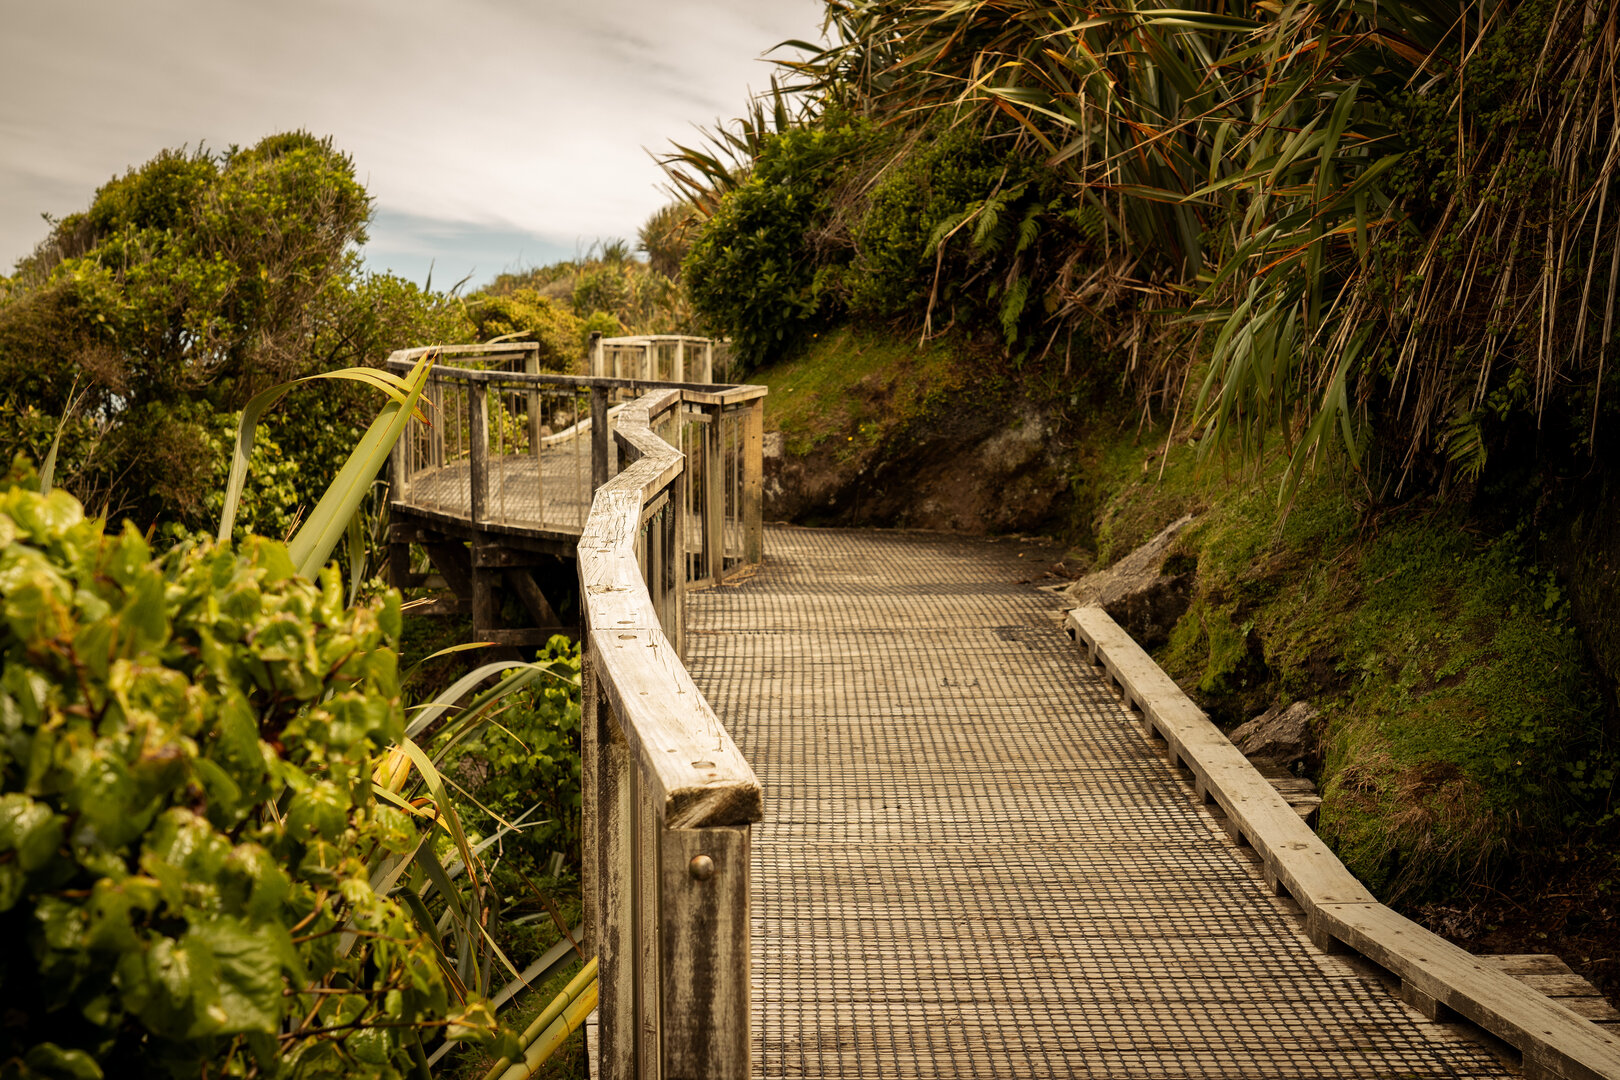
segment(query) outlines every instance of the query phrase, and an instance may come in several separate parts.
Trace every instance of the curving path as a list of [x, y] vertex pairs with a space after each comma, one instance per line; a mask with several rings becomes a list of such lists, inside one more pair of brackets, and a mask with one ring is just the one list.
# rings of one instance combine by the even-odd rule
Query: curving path
[[1059, 627], [1057, 599], [1020, 582], [1040, 549], [931, 535], [777, 528], [769, 532], [769, 562], [746, 583], [688, 594], [687, 667], [764, 783], [767, 820], [753, 829], [753, 1061], [756, 1076], [1375, 1078], [1513, 1076], [1496, 1059], [1450, 1026], [1427, 1021], [1374, 980], [1310, 944], [1290, 902], [1271, 897], [1251, 863], [1194, 800]]

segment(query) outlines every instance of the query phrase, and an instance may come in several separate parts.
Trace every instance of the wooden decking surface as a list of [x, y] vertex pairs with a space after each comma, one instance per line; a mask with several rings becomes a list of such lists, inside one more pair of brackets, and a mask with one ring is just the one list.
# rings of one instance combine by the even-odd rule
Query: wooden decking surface
[[1311, 946], [1287, 901], [1270, 897], [1252, 866], [1173, 775], [1058, 627], [1059, 602], [1028, 585], [1019, 546], [915, 534], [771, 529], [765, 566], [749, 581], [689, 595], [687, 665], [766, 787], [766, 822], [753, 828], [753, 1065], [756, 1076], [1189, 1077], [1479, 1077], [1511, 1075], [1491, 1054], [1449, 1026], [1427, 1022], [1374, 979]]
[[[488, 517], [493, 522], [545, 534], [580, 535], [590, 506], [591, 465], [589, 436], [568, 439], [558, 446], [544, 448], [539, 458], [527, 455], [499, 455], [490, 457]], [[407, 505], [461, 520], [470, 520], [470, 466], [465, 459], [415, 473], [403, 501]]]

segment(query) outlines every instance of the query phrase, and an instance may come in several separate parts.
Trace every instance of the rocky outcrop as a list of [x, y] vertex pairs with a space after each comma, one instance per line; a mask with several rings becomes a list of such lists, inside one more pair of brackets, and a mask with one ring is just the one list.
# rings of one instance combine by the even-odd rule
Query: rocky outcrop
[[1318, 711], [1306, 702], [1297, 701], [1287, 706], [1276, 706], [1232, 731], [1229, 737], [1234, 746], [1255, 761], [1269, 761], [1296, 771], [1302, 768], [1316, 756], [1318, 747], [1317, 725]]
[[1145, 649], [1154, 649], [1168, 641], [1170, 632], [1189, 606], [1194, 576], [1191, 572], [1166, 574], [1163, 569], [1175, 540], [1195, 519], [1192, 515], [1186, 515], [1167, 526], [1146, 543], [1104, 570], [1085, 576], [1063, 591], [1078, 606], [1099, 605]]

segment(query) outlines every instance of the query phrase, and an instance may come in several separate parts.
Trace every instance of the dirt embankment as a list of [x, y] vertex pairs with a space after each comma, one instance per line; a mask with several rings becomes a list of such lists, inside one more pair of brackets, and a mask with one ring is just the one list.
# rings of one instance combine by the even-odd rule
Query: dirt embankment
[[767, 407], [765, 498], [767, 518], [809, 524], [921, 528], [970, 533], [1066, 533], [1075, 517], [1075, 440], [1081, 431], [1059, 402], [1043, 398], [1028, 380], [1001, 371], [1005, 361], [979, 356], [959, 343], [936, 343], [920, 348], [885, 337], [843, 330], [828, 336], [795, 362], [754, 374], [772, 388]]

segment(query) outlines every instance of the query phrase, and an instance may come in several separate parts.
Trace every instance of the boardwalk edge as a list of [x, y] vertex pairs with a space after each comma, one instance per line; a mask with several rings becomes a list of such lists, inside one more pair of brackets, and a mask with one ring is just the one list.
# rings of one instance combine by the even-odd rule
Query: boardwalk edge
[[1261, 861], [1264, 880], [1279, 894], [1289, 895], [1304, 910], [1308, 935], [1324, 951], [1353, 950], [1399, 979], [1401, 997], [1433, 1020], [1466, 1019], [1519, 1051], [1525, 1076], [1586, 1080], [1620, 1080], [1620, 1038], [1379, 903], [1251, 763], [1126, 632], [1099, 606], [1069, 610], [1064, 628], [1118, 688], [1123, 703], [1137, 715], [1148, 738], [1166, 743], [1168, 763], [1189, 775], [1202, 800], [1221, 806], [1233, 841], [1253, 848]]

